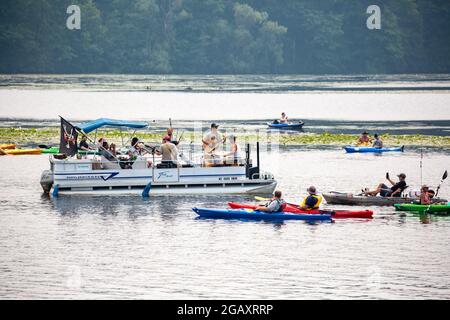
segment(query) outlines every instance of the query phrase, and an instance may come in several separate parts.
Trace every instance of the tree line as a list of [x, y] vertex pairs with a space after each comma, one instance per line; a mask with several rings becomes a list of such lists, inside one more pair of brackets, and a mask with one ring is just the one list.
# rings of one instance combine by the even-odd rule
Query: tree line
[[[96, 0], [1, 0], [0, 5], [0, 73], [76, 73], [213, 74], [280, 73], [293, 74], [444, 73], [450, 73], [450, 2], [446, 0], [377, 0], [381, 13], [381, 30], [371, 30], [365, 25], [369, 15], [365, 10], [375, 1], [359, 0]], [[66, 24], [69, 14], [65, 11], [72, 4], [80, 6], [80, 30], [69, 30]]]

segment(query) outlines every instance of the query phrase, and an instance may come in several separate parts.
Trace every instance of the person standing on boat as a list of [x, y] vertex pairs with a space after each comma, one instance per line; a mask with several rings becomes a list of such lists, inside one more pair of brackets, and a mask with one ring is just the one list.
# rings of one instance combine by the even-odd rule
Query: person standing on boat
[[160, 147], [160, 150], [156, 150], [156, 154], [161, 155], [162, 158], [161, 161], [162, 164], [171, 168], [174, 168], [178, 166], [178, 150], [176, 146], [172, 143], [170, 141], [170, 137], [166, 135], [163, 139], [163, 142]]
[[[226, 142], [226, 136], [221, 134], [218, 130], [219, 126], [215, 123], [212, 123], [209, 131], [206, 132], [203, 137], [202, 142], [204, 147], [204, 151], [208, 153], [211, 149], [215, 151], [219, 151], [221, 149], [221, 145]], [[214, 137], [214, 139], [211, 138]]]
[[386, 184], [382, 183], [381, 183], [377, 186], [375, 190], [371, 191], [370, 191], [366, 188], [362, 190], [363, 194], [367, 196], [376, 196], [379, 194], [383, 197], [401, 197], [402, 192], [407, 188], [407, 185], [405, 180], [407, 176], [403, 173], [402, 173], [397, 176], [399, 178], [399, 182], [395, 183], [394, 181], [390, 179], [389, 174], [390, 173], [386, 173], [386, 179], [391, 183], [392, 187], [390, 189]]
[[357, 145], [360, 146], [366, 146], [370, 145], [371, 141], [370, 136], [369, 138], [369, 133], [366, 131], [364, 131], [358, 139], [357, 141]]
[[265, 206], [259, 206], [254, 209], [257, 211], [261, 211], [271, 213], [282, 212], [284, 208], [286, 205], [285, 201], [282, 198], [282, 192], [278, 190], [274, 192], [274, 196], [270, 202]]
[[310, 210], [314, 209], [318, 209], [322, 201], [322, 197], [318, 195], [315, 186], [311, 186], [307, 189], [308, 195], [308, 196], [304, 198], [304, 199], [300, 205], [301, 209]]
[[231, 146], [230, 151], [230, 152], [223, 155], [224, 159], [224, 163], [229, 164], [237, 164], [242, 157], [241, 150], [239, 146], [236, 141], [237, 137], [235, 136], [230, 136], [229, 138]]
[[383, 142], [377, 133], [376, 135], [375, 133], [374, 138], [375, 140], [373, 142], [373, 147], [379, 149], [383, 148]]
[[172, 143], [176, 146], [178, 146], [178, 145], [180, 141], [175, 139], [174, 136], [174, 129], [170, 127], [170, 128], [167, 129], [167, 131], [166, 135], [170, 137], [170, 142]]
[[281, 117], [279, 121], [280, 124], [287, 124], [288, 122], [288, 118], [285, 113], [286, 112], [282, 112]]

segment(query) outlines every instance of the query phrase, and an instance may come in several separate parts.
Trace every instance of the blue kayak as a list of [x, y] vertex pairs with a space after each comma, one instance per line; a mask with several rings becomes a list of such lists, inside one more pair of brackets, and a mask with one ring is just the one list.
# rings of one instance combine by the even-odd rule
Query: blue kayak
[[200, 217], [207, 218], [232, 219], [240, 219], [263, 220], [331, 220], [331, 214], [308, 214], [278, 213], [268, 213], [260, 211], [256, 211], [249, 209], [219, 209], [197, 208], [192, 208], [193, 211], [197, 213]]
[[267, 122], [267, 124], [270, 128], [283, 129], [300, 129], [303, 127], [304, 123], [303, 121], [296, 123], [279, 123]]
[[346, 146], [344, 148], [347, 153], [373, 153], [392, 152], [403, 152], [404, 150], [404, 146], [399, 147], [387, 148], [364, 147], [358, 147]]

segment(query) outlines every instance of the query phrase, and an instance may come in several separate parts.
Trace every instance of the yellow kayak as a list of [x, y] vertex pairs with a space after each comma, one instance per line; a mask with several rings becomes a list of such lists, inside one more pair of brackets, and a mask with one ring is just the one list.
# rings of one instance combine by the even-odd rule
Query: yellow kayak
[[0, 144], [0, 149], [4, 149], [2, 150], [9, 149], [15, 149], [16, 147], [16, 145], [14, 144]]
[[8, 155], [37, 155], [42, 153], [42, 150], [40, 149], [3, 149], [4, 152]]

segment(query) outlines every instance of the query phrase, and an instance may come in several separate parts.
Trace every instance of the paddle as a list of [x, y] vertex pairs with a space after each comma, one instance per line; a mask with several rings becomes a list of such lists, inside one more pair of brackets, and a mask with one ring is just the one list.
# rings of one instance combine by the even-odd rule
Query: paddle
[[40, 144], [37, 146], [41, 149], [50, 149], [51, 147], [47, 145], [41, 144]]
[[[446, 178], [448, 177], [448, 173], [447, 170], [446, 170], [443, 175], [441, 180], [436, 190], [436, 192], [435, 197], [437, 198], [441, 185]], [[430, 204], [425, 211], [425, 214], [426, 212], [427, 214], [430, 209], [432, 204]]]
[[[254, 200], [261, 201], [270, 201], [273, 199], [271, 198], [266, 198], [257, 196], [253, 197], [256, 199]], [[286, 204], [293, 205], [291, 206], [300, 207], [297, 204], [291, 203], [286, 202]]]
[[443, 175], [441, 180], [436, 190], [436, 195], [435, 195], [437, 198], [441, 185], [446, 178], [448, 177], [448, 173], [447, 170], [446, 170]]

